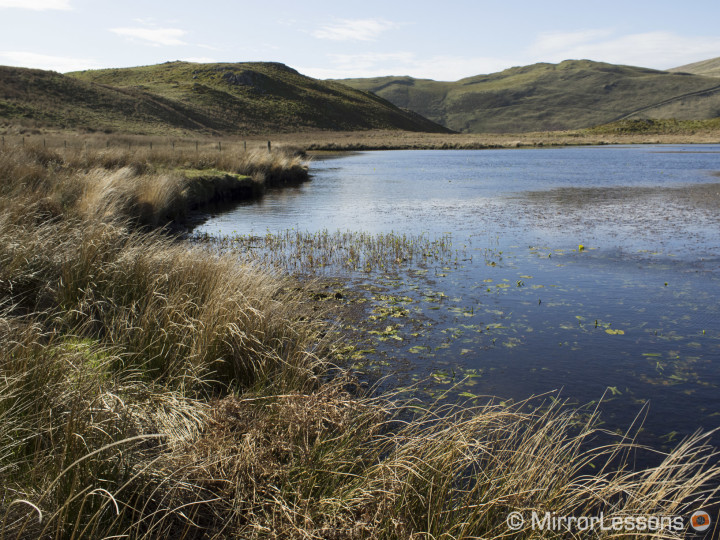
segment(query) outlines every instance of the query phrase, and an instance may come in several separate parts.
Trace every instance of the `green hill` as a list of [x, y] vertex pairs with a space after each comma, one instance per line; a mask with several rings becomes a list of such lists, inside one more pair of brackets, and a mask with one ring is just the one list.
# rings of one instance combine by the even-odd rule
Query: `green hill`
[[710, 77], [720, 77], [720, 57], [689, 64], [668, 70], [671, 72], [676, 72], [687, 73]]
[[43, 126], [143, 133], [196, 132], [231, 134], [325, 130], [397, 129], [412, 131], [441, 132], [445, 129], [409, 111], [403, 111], [380, 97], [333, 82], [320, 81], [304, 76], [282, 64], [270, 63], [200, 64], [183, 62], [172, 62], [159, 65], [131, 68], [84, 71], [63, 75], [48, 71], [0, 66], [0, 118], [11, 122], [29, 119]]
[[699, 119], [720, 116], [720, 81], [714, 78], [582, 60], [570, 60], [557, 64], [542, 63], [509, 69], [495, 74], [475, 76], [454, 82], [444, 82], [406, 77], [387, 77], [367, 79], [348, 79], [340, 81], [352, 87], [373, 92], [400, 107], [408, 108], [455, 131], [466, 132], [517, 132], [579, 129], [611, 122], [626, 118], [656, 118]]

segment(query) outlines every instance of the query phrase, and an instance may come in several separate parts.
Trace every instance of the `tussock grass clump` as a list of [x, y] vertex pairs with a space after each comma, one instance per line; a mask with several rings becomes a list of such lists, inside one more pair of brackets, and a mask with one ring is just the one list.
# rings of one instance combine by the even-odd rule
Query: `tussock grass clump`
[[316, 360], [313, 354], [316, 329], [310, 324], [296, 324], [303, 311], [287, 282], [239, 263], [229, 256], [215, 256], [205, 250], [174, 242], [155, 233], [131, 232], [117, 225], [88, 221], [44, 224], [11, 224], [6, 216], [0, 219], [0, 289], [15, 313], [43, 313], [48, 325], [64, 333], [102, 339], [125, 350], [122, 364], [135, 366], [151, 376], [164, 378], [168, 384], [204, 381], [208, 373], [224, 384], [269, 385], [277, 370], [283, 371], [283, 385], [302, 377], [300, 373], [311, 369]]
[[133, 150], [113, 148], [93, 150], [81, 149], [59, 150], [33, 145], [6, 148], [0, 154], [0, 194], [28, 203], [42, 201], [49, 218], [62, 214], [102, 220], [108, 222], [115, 220], [130, 221], [140, 225], [154, 227], [181, 222], [193, 211], [209, 203], [226, 202], [256, 197], [269, 188], [308, 180], [307, 167], [299, 156], [284, 151], [268, 152], [175, 152], [168, 150], [137, 149]]
[[136, 477], [158, 453], [161, 443], [171, 437], [177, 441], [197, 434], [202, 427], [205, 406], [201, 403], [143, 381], [140, 373], [117, 369], [123, 349], [104, 345], [98, 340], [74, 338], [43, 329], [40, 315], [22, 319], [3, 317], [0, 325], [4, 330], [0, 347], [0, 426], [1, 530], [6, 538], [92, 538], [106, 535], [117, 515], [118, 504], [128, 505], [133, 499], [123, 498], [123, 485], [137, 481]]
[[[509, 512], [554, 512], [560, 515], [683, 516], [716, 500], [720, 471], [717, 452], [706, 445], [708, 435], [692, 437], [661, 458], [658, 467], [636, 471], [630, 467], [636, 447], [630, 435], [602, 444], [596, 416], [553, 404], [539, 407], [490, 403], [481, 407], [401, 401], [397, 396], [362, 391], [352, 374], [334, 366], [327, 330], [296, 283], [243, 263], [239, 259], [136, 226], [139, 200], [175, 199], [174, 187], [154, 185], [165, 174], [152, 162], [143, 170], [127, 162], [72, 168], [65, 159], [38, 149], [0, 155], [0, 538], [82, 539], [87, 538], [486, 538], [567, 537], [566, 532], [510, 531], [505, 520]], [[450, 247], [388, 239], [383, 246], [362, 243], [367, 256], [379, 259], [438, 253]], [[639, 537], [681, 538], [685, 531], [665, 530]], [[612, 538], [625, 534], [605, 530], [598, 537]]]
[[[215, 394], [278, 394], [314, 391], [326, 371], [319, 323], [299, 320], [304, 311], [297, 292], [284, 280], [154, 233], [135, 232], [114, 223], [70, 218], [42, 224], [27, 206], [23, 212], [5, 213], [0, 221], [0, 293], [5, 309], [0, 320], [0, 475], [3, 487], [0, 508], [9, 537], [94, 537], [135, 524], [146, 535], [144, 505], [155, 505], [155, 495], [144, 490], [156, 473], [156, 462], [186, 440], [196, 440], [210, 423], [208, 399]], [[157, 488], [177, 487], [170, 475]], [[175, 513], [175, 507], [167, 507], [160, 513]], [[133, 505], [140, 504], [139, 517]]]

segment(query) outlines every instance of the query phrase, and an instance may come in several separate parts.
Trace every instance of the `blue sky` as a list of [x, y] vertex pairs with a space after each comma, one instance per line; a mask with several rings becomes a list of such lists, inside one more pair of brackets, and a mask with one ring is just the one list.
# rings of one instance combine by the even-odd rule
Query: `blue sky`
[[427, 1], [399, 2], [367, 0], [362, 2], [318, 1], [240, 1], [206, 0], [163, 2], [131, 0], [0, 0], [0, 64], [61, 71], [154, 64], [172, 60], [207, 62], [278, 61], [316, 78], [334, 78], [403, 75], [440, 80], [454, 80], [473, 75], [495, 72], [513, 66], [581, 58], [662, 69], [720, 56], [720, 1], [563, 1]]

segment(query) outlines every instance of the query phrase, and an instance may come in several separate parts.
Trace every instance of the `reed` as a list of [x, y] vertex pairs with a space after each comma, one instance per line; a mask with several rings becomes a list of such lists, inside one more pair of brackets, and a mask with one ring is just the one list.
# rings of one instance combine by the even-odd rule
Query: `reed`
[[375, 234], [352, 231], [329, 231], [325, 229], [315, 232], [300, 231], [293, 229], [278, 233], [267, 233], [263, 235], [233, 235], [217, 237], [198, 235], [193, 238], [218, 253], [232, 254], [236, 257], [259, 264], [264, 267], [272, 267], [284, 272], [308, 274], [343, 271], [358, 271], [369, 273], [377, 270], [384, 271], [396, 270], [414, 262], [421, 265], [445, 265], [467, 256], [463, 250], [453, 248], [451, 235], [445, 234], [435, 237], [424, 234], [387, 233]]

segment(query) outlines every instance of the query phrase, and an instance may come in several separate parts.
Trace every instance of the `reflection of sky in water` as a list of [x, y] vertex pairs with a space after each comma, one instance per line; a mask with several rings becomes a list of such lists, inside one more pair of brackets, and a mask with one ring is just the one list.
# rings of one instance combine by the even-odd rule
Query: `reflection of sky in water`
[[[400, 282], [384, 285], [388, 294], [413, 298], [406, 306], [425, 321], [424, 327], [401, 318], [381, 322], [396, 327], [404, 341], [377, 342], [378, 348], [398, 363], [411, 365], [406, 377], [424, 376], [435, 370], [478, 370], [466, 392], [519, 399], [560, 388], [565, 396], [581, 403], [598, 399], [607, 388], [612, 388], [604, 408], [612, 427], [627, 427], [644, 400], [651, 399], [651, 412], [645, 425], [651, 433], [692, 432], [699, 424], [708, 429], [719, 425], [720, 297], [720, 182], [711, 173], [720, 169], [720, 146], [684, 147], [632, 147], [520, 150], [371, 152], [312, 163], [313, 181], [300, 187], [270, 193], [262, 200], [209, 219], [199, 230], [212, 234], [277, 232], [287, 229], [452, 234], [455, 246], [472, 258], [444, 268], [430, 267], [425, 275], [405, 274]], [[485, 254], [490, 246], [495, 266], [486, 265]], [[441, 292], [445, 295], [438, 303], [427, 298]], [[583, 253], [576, 251], [580, 242], [589, 248]]]
[[447, 232], [499, 236], [502, 243], [532, 243], [552, 241], [557, 248], [592, 242], [597, 247], [658, 250], [717, 255], [720, 189], [705, 185], [716, 181], [708, 172], [720, 170], [720, 146], [702, 146], [702, 153], [677, 151], [687, 147], [661, 147], [609, 147], [514, 150], [367, 152], [336, 159], [316, 161], [311, 165], [314, 181], [298, 188], [273, 192], [257, 203], [242, 206], [234, 212], [218, 216], [203, 225], [199, 230], [211, 233], [279, 231], [292, 226], [301, 230], [344, 229], [377, 232]]

